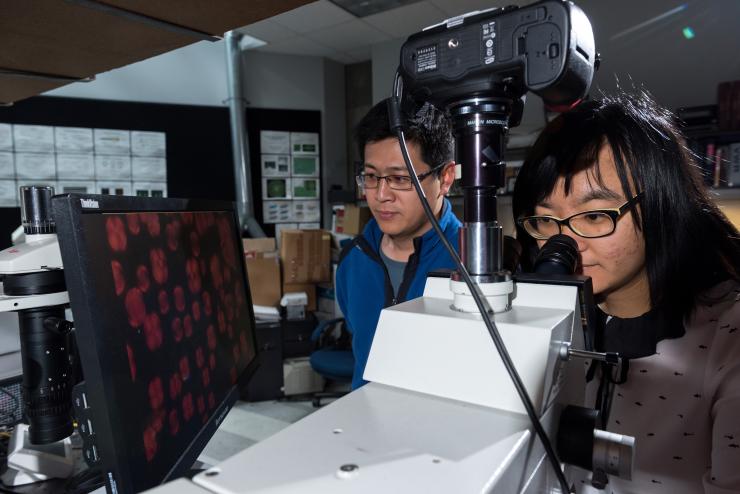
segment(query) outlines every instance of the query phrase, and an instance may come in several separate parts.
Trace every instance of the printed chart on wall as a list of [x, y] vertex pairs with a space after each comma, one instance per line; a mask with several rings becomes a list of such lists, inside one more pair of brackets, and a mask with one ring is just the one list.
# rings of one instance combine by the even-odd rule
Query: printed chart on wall
[[263, 210], [263, 222], [267, 224], [276, 224], [276, 230], [287, 228], [318, 228], [321, 220], [320, 197], [320, 164], [319, 133], [262, 130], [260, 136], [261, 170]]
[[57, 193], [88, 193], [161, 197], [167, 196], [166, 136], [163, 132], [35, 125], [5, 124], [0, 122], [0, 207], [19, 207], [19, 187], [26, 185], [38, 185], [53, 186]]

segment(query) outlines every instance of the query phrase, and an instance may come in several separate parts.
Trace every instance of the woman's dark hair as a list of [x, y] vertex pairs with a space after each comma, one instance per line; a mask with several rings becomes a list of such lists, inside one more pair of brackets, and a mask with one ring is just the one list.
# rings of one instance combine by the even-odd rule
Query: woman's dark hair
[[[404, 118], [403, 130], [407, 141], [418, 143], [423, 159], [430, 167], [434, 167], [454, 159], [454, 141], [451, 122], [445, 113], [429, 104], [425, 104], [420, 108], [409, 100], [405, 100], [401, 110]], [[383, 140], [390, 137], [395, 138], [395, 134], [390, 130], [387, 103], [387, 99], [378, 103], [364, 116], [355, 129], [355, 137], [360, 157], [364, 163], [364, 151], [366, 144]], [[443, 170], [437, 170], [437, 176]]]
[[[740, 237], [737, 230], [720, 211], [708, 196], [696, 159], [688, 149], [671, 113], [657, 105], [647, 93], [623, 94], [604, 97], [601, 101], [588, 101], [551, 121], [539, 137], [518, 175], [513, 198], [513, 211], [515, 218], [533, 214], [535, 206], [549, 196], [560, 177], [564, 178], [565, 193], [569, 194], [572, 178], [576, 173], [594, 166], [594, 178], [601, 183], [597, 156], [603, 144], [611, 148], [625, 198], [629, 199], [639, 192], [643, 193], [639, 210], [633, 208], [630, 213], [644, 236], [646, 265], [652, 307], [666, 313], [678, 311], [685, 317], [694, 309], [702, 292], [723, 279], [738, 278], [740, 266]], [[524, 253], [523, 269], [528, 270], [537, 248], [535, 240], [518, 227], [516, 236], [522, 244]], [[630, 188], [630, 180], [636, 190]]]

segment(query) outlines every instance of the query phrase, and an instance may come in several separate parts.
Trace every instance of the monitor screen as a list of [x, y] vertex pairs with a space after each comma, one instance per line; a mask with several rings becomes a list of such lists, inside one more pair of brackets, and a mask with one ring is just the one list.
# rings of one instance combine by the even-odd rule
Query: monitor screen
[[91, 434], [86, 434], [86, 456], [92, 465], [102, 467], [113, 493], [138, 492], [172, 478], [190, 467], [237, 397], [236, 385], [252, 372], [256, 359], [253, 312], [234, 211], [230, 204], [202, 203], [171, 199], [71, 195], [54, 198], [57, 227], [84, 378], [86, 409], [76, 411], [90, 419]]

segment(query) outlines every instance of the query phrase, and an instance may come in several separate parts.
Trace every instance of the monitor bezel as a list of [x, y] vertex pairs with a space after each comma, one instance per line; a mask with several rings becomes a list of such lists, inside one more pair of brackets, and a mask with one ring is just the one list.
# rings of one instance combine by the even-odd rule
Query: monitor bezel
[[[126, 460], [129, 449], [128, 440], [121, 427], [117, 427], [124, 419], [115, 407], [117, 400], [115, 388], [100, 356], [104, 343], [95, 330], [94, 322], [103, 309], [98, 303], [94, 288], [84, 281], [82, 274], [90, 269], [82, 219], [85, 215], [94, 214], [140, 212], [177, 212], [230, 211], [237, 236], [241, 234], [233, 202], [192, 199], [138, 197], [73, 193], [54, 196], [52, 202], [67, 286], [74, 318], [76, 342], [85, 378], [85, 389], [91, 408], [88, 412], [92, 417], [95, 428], [95, 443], [100, 456], [108, 492], [127, 494], [158, 485], [133, 486], [130, 466]], [[189, 470], [239, 396], [239, 389], [246, 385], [259, 366], [260, 358], [255, 328], [252, 332], [252, 343], [255, 355], [225, 397], [159, 483], [176, 478]], [[238, 256], [244, 279], [250, 321], [255, 321], [244, 256]], [[238, 243], [236, 252], [241, 253], [244, 248]], [[88, 201], [84, 207], [82, 200]]]

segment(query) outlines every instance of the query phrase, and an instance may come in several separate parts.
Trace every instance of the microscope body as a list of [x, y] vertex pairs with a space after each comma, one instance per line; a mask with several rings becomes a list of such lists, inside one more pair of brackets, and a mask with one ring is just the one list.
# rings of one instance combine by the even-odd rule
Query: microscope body
[[64, 439], [73, 432], [70, 395], [74, 377], [71, 355], [70, 325], [66, 322], [65, 311], [69, 302], [54, 221], [51, 212], [51, 200], [54, 190], [50, 187], [21, 187], [22, 219], [24, 234], [23, 240], [0, 252], [0, 274], [2, 278], [2, 289], [0, 293], [0, 312], [17, 312], [20, 332], [24, 412], [30, 424], [28, 434], [31, 444], [47, 444]]
[[[479, 316], [454, 310], [449, 278], [428, 278], [424, 296], [383, 310], [363, 378], [371, 382], [267, 439], [247, 449], [193, 479], [193, 492], [225, 493], [382, 492], [435, 493], [463, 492], [478, 493], [544, 493], [558, 485], [510, 380]], [[560, 358], [563, 342], [581, 348], [582, 332], [576, 287], [518, 283], [511, 311], [495, 315], [496, 323], [548, 432], [554, 437], [561, 409], [567, 404], [583, 405], [585, 365], [580, 361], [565, 361]], [[179, 493], [185, 484], [175, 482], [152, 490], [158, 494]]]

